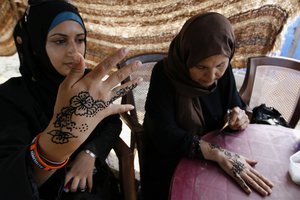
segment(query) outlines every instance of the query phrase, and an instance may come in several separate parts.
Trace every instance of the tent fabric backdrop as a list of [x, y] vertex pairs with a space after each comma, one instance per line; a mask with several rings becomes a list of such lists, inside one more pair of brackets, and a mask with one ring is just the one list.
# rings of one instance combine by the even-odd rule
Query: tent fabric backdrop
[[[233, 60], [233, 67], [245, 67], [246, 57], [260, 55], [265, 55], [280, 48], [282, 34], [286, 27], [287, 23], [299, 14], [300, 6], [300, 0], [200, 0], [132, 0], [87, 0], [83, 1], [79, 0], [71, 0], [78, 8], [86, 24], [88, 32], [88, 43], [86, 60], [89, 66], [93, 67], [111, 53], [117, 49], [125, 46], [129, 48], [130, 52], [128, 56], [150, 52], [167, 52], [169, 44], [172, 39], [178, 32], [186, 20], [190, 17], [200, 12], [213, 11], [223, 14], [233, 23], [237, 41], [236, 53]], [[13, 55], [16, 51], [12, 36], [13, 28], [19, 18], [25, 11], [27, 0], [0, 0], [0, 56]]]

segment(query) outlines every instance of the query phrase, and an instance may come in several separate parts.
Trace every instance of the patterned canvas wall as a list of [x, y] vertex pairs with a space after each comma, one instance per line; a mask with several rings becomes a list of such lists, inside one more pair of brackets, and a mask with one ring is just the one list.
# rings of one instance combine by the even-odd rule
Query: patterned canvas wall
[[[178, 32], [185, 21], [191, 16], [200, 12], [211, 11], [219, 12], [225, 15], [232, 23], [234, 27], [237, 40], [237, 47], [233, 62], [234, 67], [244, 67], [247, 56], [264, 55], [280, 46], [280, 37], [287, 23], [299, 14], [300, 6], [300, 0], [208, 0], [120, 0], [73, 0], [72, 2], [78, 7], [83, 17], [87, 27], [88, 33], [88, 46], [86, 59], [89, 66], [93, 66], [118, 48], [125, 46], [131, 50], [129, 56], [149, 52], [167, 52], [169, 44], [172, 39]], [[26, 7], [27, 0], [0, 0], [0, 55], [10, 55], [16, 52], [12, 38], [12, 30], [19, 16], [21, 16]]]

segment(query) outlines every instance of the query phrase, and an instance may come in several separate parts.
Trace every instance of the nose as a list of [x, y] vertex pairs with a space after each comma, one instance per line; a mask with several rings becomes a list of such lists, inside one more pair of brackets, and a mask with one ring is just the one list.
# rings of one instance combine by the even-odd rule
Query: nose
[[67, 48], [67, 54], [70, 56], [72, 56], [78, 51], [77, 46], [75, 41], [70, 41]]
[[213, 68], [210, 70], [209, 71], [206, 77], [207, 77], [208, 82], [212, 82], [219, 78], [220, 78], [220, 73], [218, 69], [214, 68]]

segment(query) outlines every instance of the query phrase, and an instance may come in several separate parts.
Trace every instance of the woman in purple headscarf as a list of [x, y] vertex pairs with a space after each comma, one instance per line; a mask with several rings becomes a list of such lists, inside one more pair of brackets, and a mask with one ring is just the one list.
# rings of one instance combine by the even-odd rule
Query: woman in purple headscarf
[[224, 120], [229, 116], [229, 124], [227, 131], [243, 130], [247, 127], [249, 120], [245, 112], [246, 106], [238, 94], [230, 62], [234, 54], [235, 48], [235, 36], [230, 22], [221, 14], [210, 12], [197, 15], [189, 19], [184, 25], [179, 33], [172, 41], [169, 48], [168, 56], [153, 67], [149, 90], [145, 107], [146, 111], [144, 122], [145, 134], [141, 180], [143, 197], [147, 199], [167, 199], [171, 178], [177, 164], [182, 157], [188, 157], [196, 159], [204, 159], [216, 161], [226, 172], [236, 180], [247, 193], [251, 192], [250, 186], [263, 195], [271, 194], [272, 183], [252, 168], [256, 161], [250, 160], [214, 145], [201, 140], [201, 136], [215, 129], [221, 129], [224, 124]]

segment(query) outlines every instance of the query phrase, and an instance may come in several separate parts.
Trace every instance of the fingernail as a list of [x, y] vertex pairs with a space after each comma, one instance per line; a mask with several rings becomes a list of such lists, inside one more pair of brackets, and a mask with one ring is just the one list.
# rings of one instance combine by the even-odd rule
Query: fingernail
[[138, 66], [138, 67], [142, 65], [142, 62], [140, 61], [136, 61], [136, 66]]
[[129, 52], [128, 48], [123, 48], [122, 51], [123, 54], [127, 54]]
[[137, 83], [139, 83], [143, 82], [143, 78], [140, 77], [137, 79]]
[[73, 59], [74, 59], [74, 63], [76, 63], [76, 64], [80, 62], [80, 56], [79, 55], [75, 55]]

